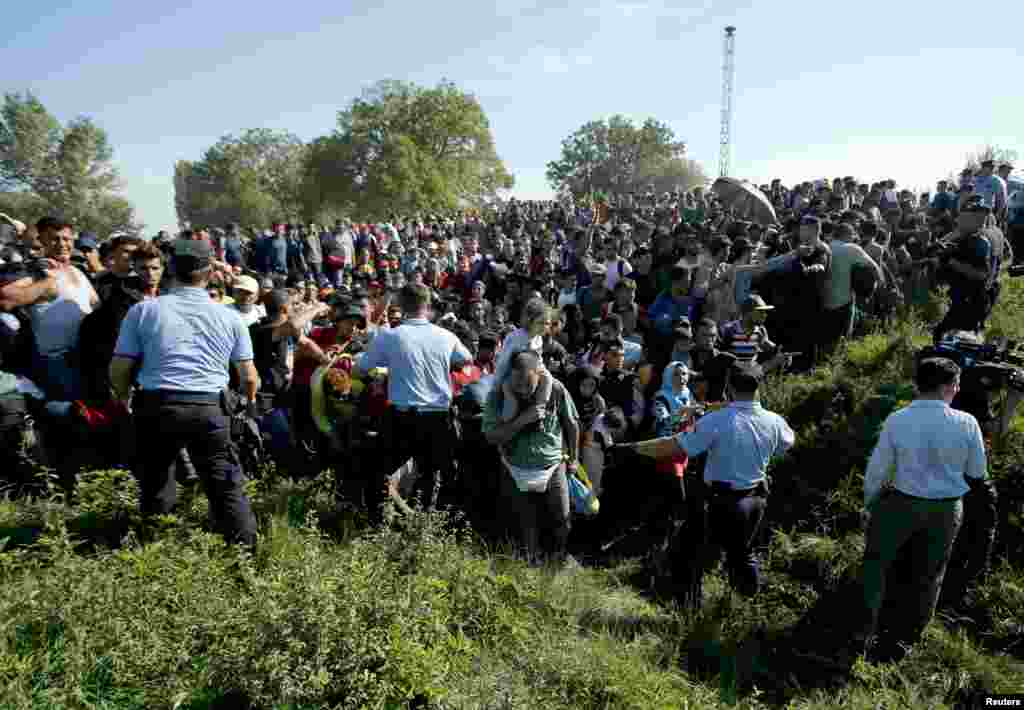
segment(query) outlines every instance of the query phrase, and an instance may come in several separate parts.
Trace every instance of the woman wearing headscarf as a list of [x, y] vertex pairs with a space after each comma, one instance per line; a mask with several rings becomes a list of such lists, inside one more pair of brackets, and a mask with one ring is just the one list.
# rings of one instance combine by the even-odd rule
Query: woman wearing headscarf
[[[673, 361], [666, 366], [663, 372], [661, 387], [655, 395], [652, 402], [652, 413], [656, 437], [670, 436], [679, 432], [688, 424], [693, 414], [694, 397], [688, 387], [690, 371], [686, 364], [679, 361]], [[678, 461], [674, 459], [666, 468], [666, 472], [672, 472], [681, 478], [686, 460], [685, 454]]]
[[581, 437], [587, 437], [597, 417], [605, 411], [606, 407], [605, 401], [599, 393], [601, 377], [599, 372], [596, 368], [587, 366], [577, 368], [570, 373], [566, 385], [579, 414]]

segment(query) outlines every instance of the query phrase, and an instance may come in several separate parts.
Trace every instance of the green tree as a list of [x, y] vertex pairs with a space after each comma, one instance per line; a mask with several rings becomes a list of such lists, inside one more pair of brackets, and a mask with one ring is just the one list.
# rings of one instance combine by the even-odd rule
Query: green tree
[[377, 83], [339, 113], [337, 131], [313, 142], [308, 156], [303, 191], [307, 213], [324, 213], [330, 210], [349, 209], [368, 217], [382, 217], [396, 211], [410, 212], [426, 209], [454, 209], [461, 204], [479, 205], [493, 199], [499, 190], [512, 188], [514, 182], [496, 152], [488, 121], [477, 99], [444, 80], [435, 88], [423, 88], [410, 83], [388, 80]]
[[264, 225], [277, 219], [300, 220], [303, 212], [303, 178], [307, 146], [293, 134], [267, 129], [250, 129], [237, 136], [228, 135], [206, 150], [199, 162], [179, 161], [175, 166], [175, 205], [179, 221], [199, 225], [217, 225], [232, 221], [250, 225]]
[[570, 193], [577, 197], [595, 192], [622, 193], [645, 190], [652, 183], [658, 191], [674, 190], [678, 186], [688, 189], [703, 182], [705, 178], [702, 168], [695, 161], [687, 160], [685, 143], [678, 140], [668, 125], [649, 117], [641, 126], [621, 115], [614, 115], [608, 119], [588, 122], [562, 141], [561, 154], [558, 159], [548, 163], [546, 173], [549, 183], [560, 194]]
[[985, 145], [976, 152], [967, 155], [965, 163], [965, 169], [969, 169], [975, 171], [979, 170], [982, 162], [988, 160], [992, 160], [996, 162], [997, 166], [1004, 162], [1013, 162], [1017, 160], [1019, 154], [1016, 150], [994, 145]]
[[[995, 160], [997, 165], [1003, 162], [1015, 162], [1018, 158], [1018, 151], [1003, 147], [990, 144], [981, 146], [974, 152], [969, 153], [965, 156], [963, 166], [954, 172], [952, 171], [946, 176], [951, 185], [959, 185], [960, 175], [963, 170], [968, 170], [975, 172], [979, 171], [982, 162], [986, 160]], [[934, 184], [927, 189], [934, 189]]]
[[113, 152], [106, 131], [86, 117], [79, 117], [63, 126], [32, 93], [7, 93], [0, 111], [0, 189], [7, 194], [4, 204], [16, 204], [20, 200], [12, 195], [25, 194], [20, 201], [30, 209], [25, 215], [30, 220], [50, 211], [57, 210], [72, 218], [83, 230], [97, 231], [103, 237], [113, 231], [137, 232], [142, 226], [135, 223], [133, 207], [118, 193], [120, 186], [118, 174], [112, 163]]

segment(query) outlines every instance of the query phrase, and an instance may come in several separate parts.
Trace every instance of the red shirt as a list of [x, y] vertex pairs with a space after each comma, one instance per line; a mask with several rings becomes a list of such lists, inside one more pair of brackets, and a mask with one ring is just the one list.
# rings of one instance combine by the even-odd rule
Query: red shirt
[[462, 388], [468, 385], [479, 381], [483, 374], [482, 369], [474, 364], [466, 364], [460, 370], [452, 371], [451, 376], [453, 392], [453, 396], [458, 396]]
[[[293, 373], [293, 385], [309, 386], [313, 373], [319, 365], [312, 359], [308, 357], [303, 357], [296, 360]], [[325, 350], [330, 347], [341, 344], [338, 340], [337, 326], [314, 328], [308, 337], [320, 347]]]

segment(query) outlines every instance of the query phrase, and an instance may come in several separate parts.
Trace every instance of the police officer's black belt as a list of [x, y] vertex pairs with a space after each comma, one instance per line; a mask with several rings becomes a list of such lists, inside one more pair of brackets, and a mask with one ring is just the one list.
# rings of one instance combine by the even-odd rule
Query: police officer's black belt
[[738, 499], [755, 495], [767, 495], [768, 491], [766, 483], [763, 480], [751, 488], [745, 489], [735, 489], [731, 484], [719, 481], [714, 481], [706, 484], [707, 491], [713, 496], [720, 496]]
[[204, 392], [169, 390], [144, 390], [135, 395], [140, 401], [166, 403], [199, 404], [220, 404], [221, 392]]
[[954, 502], [960, 500], [960, 497], [937, 498], [927, 498], [909, 495], [895, 488], [889, 488], [888, 490], [893, 494], [906, 499], [936, 503], [943, 503]]
[[450, 414], [450, 409], [421, 409], [413, 407], [400, 407], [396, 406], [393, 408], [396, 413], [417, 415], [446, 415]]

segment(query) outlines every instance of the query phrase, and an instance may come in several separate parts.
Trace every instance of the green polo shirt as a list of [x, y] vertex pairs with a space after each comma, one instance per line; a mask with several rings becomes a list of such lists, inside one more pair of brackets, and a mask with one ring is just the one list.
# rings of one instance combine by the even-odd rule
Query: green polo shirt
[[[554, 379], [551, 397], [545, 416], [540, 422], [539, 430], [535, 425], [528, 426], [526, 431], [519, 432], [504, 448], [506, 459], [514, 466], [532, 469], [541, 469], [551, 467], [563, 460], [563, 434], [560, 416], [578, 423], [578, 414], [574, 404], [563, 385]], [[499, 404], [500, 385], [496, 384], [489, 394], [483, 411], [482, 430], [484, 434], [495, 430], [499, 424]]]

